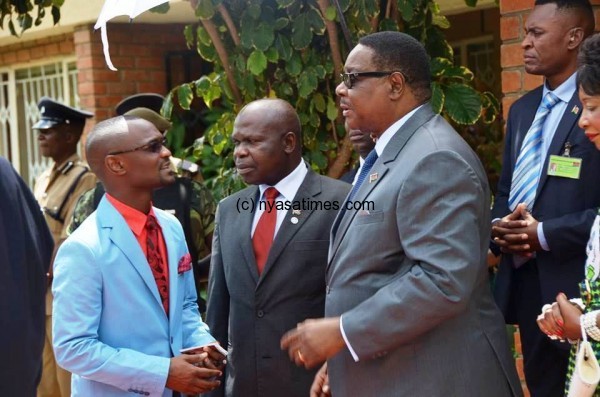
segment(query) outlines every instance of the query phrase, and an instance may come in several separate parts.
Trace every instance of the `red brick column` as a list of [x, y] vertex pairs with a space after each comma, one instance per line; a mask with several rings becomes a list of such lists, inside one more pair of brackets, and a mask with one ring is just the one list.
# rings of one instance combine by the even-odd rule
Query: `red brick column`
[[[166, 94], [165, 54], [169, 51], [186, 50], [186, 46], [182, 25], [157, 25], [134, 23], [108, 24], [108, 35], [111, 59], [118, 71], [111, 71], [105, 63], [100, 35], [100, 31], [94, 31], [92, 25], [79, 26], [74, 30], [73, 39], [77, 60], [79, 93], [81, 107], [95, 113], [95, 121], [103, 120], [115, 115], [114, 106], [125, 97], [136, 93], [151, 92]], [[93, 124], [88, 123], [88, 130]]]

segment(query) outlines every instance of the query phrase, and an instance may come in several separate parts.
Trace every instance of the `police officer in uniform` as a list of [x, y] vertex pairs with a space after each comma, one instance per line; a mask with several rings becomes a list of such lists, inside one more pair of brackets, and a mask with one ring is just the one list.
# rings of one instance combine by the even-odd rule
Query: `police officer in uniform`
[[[174, 184], [156, 190], [153, 196], [153, 205], [171, 213], [181, 222], [194, 266], [194, 272], [198, 296], [198, 302], [201, 313], [205, 312], [205, 300], [201, 297], [205, 294], [208, 272], [216, 207], [216, 202], [207, 187], [193, 179], [193, 175], [198, 172], [198, 165], [172, 157], [172, 162], [177, 171], [178, 175]], [[171, 123], [159, 114], [164, 99], [160, 94], [144, 93], [130, 96], [121, 101], [116, 107], [116, 114], [121, 115], [129, 115], [142, 118], [154, 124], [159, 131], [164, 133], [171, 127]], [[76, 205], [68, 233], [73, 231], [96, 209], [104, 192], [103, 186], [99, 182], [96, 187], [83, 195]]]
[[[37, 132], [40, 151], [43, 156], [53, 159], [53, 164], [38, 177], [35, 183], [34, 194], [43, 212], [55, 244], [54, 254], [67, 236], [66, 232], [68, 221], [71, 217], [75, 204], [81, 195], [96, 184], [95, 176], [77, 154], [77, 147], [87, 119], [94, 114], [67, 106], [44, 96], [38, 103], [41, 118], [32, 128]], [[42, 376], [38, 389], [38, 397], [70, 397], [70, 373], [57, 366], [53, 355], [51, 326], [52, 322], [52, 297], [49, 287], [46, 294], [46, 337], [43, 355], [43, 365]], [[52, 266], [48, 274], [50, 283], [52, 279]]]

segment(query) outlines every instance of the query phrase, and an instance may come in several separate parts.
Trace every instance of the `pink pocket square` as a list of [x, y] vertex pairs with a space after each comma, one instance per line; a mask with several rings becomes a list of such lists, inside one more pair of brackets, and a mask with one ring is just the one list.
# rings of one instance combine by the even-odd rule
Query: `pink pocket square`
[[191, 256], [188, 252], [187, 254], [186, 254], [180, 258], [178, 265], [178, 274], [188, 271], [192, 269]]

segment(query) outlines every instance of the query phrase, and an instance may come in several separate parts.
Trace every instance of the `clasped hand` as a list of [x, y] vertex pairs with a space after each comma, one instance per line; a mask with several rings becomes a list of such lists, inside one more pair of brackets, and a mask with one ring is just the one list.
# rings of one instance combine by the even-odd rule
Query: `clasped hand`
[[500, 220], [495, 222], [492, 227], [492, 236], [494, 243], [498, 245], [503, 253], [516, 254], [528, 257], [532, 257], [534, 252], [539, 251], [541, 247], [538, 237], [537, 228], [539, 223], [528, 211], [525, 204], [522, 203], [517, 206], [513, 212]]

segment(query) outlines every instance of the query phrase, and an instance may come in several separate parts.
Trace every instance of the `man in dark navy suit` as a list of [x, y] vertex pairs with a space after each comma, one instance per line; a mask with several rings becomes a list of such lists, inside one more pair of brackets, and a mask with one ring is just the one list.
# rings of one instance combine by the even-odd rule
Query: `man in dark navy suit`
[[[563, 395], [567, 368], [569, 345], [551, 341], [536, 326], [536, 317], [543, 304], [553, 302], [560, 291], [572, 296], [578, 296], [578, 283], [584, 277], [585, 249], [590, 229], [600, 203], [600, 186], [597, 182], [600, 171], [600, 155], [577, 125], [582, 106], [576, 93], [576, 73], [578, 49], [585, 38], [594, 32], [594, 15], [588, 0], [538, 0], [525, 25], [525, 37], [522, 43], [526, 71], [531, 74], [545, 76], [544, 84], [521, 98], [512, 105], [508, 118], [502, 172], [492, 213], [493, 222], [492, 235], [495, 249], [503, 252], [495, 286], [496, 300], [508, 323], [519, 325], [523, 349], [525, 377], [532, 397]], [[574, 164], [581, 160], [580, 166], [572, 166], [565, 172], [557, 173], [555, 169], [561, 158], [572, 157]]]
[[356, 179], [360, 169], [363, 165], [365, 159], [375, 146], [375, 142], [371, 136], [371, 132], [364, 132], [359, 130], [351, 129], [346, 124], [346, 130], [349, 136], [354, 149], [359, 155], [359, 162], [348, 171], [341, 176], [340, 180], [354, 185]]
[[53, 251], [54, 242], [40, 208], [32, 193], [7, 160], [0, 156], [0, 226], [0, 312], [0, 350], [4, 356], [0, 363], [0, 395], [34, 397], [41, 376], [45, 329], [45, 297], [47, 281], [46, 276]]

